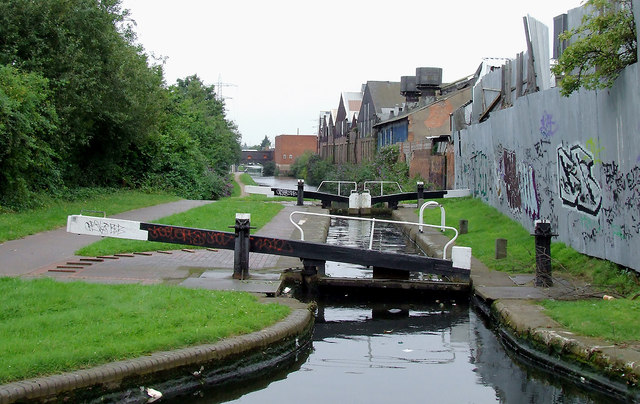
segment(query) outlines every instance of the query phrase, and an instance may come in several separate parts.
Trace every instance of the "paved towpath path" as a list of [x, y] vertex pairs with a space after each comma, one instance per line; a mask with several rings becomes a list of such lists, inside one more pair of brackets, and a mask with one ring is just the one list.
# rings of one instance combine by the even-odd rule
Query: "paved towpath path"
[[[65, 227], [54, 230], [40, 233], [0, 244], [0, 276], [18, 276], [25, 275], [49, 265], [73, 258], [75, 251], [100, 239], [96, 236], [83, 236], [67, 233]], [[116, 218], [141, 221], [151, 221], [200, 206], [211, 203], [212, 201], [181, 200], [173, 202], [134, 210], [112, 216]]]

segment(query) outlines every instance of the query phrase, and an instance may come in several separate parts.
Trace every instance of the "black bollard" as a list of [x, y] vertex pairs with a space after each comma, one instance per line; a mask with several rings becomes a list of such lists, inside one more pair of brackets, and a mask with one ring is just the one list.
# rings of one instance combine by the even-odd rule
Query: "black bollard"
[[236, 213], [234, 230], [235, 228], [234, 262], [234, 269], [233, 278], [243, 280], [249, 278], [249, 258], [250, 240], [249, 236], [250, 232], [250, 214], [246, 213]]
[[303, 206], [304, 192], [304, 180], [302, 179], [298, 179], [297, 190], [297, 206]]
[[535, 285], [537, 287], [550, 287], [553, 285], [551, 264], [551, 250], [550, 252], [551, 237], [555, 236], [551, 231], [551, 223], [544, 221], [537, 221], [534, 229], [535, 243], [536, 270]]
[[418, 182], [417, 183], [417, 207], [419, 208], [422, 206], [424, 197], [424, 182], [420, 181]]

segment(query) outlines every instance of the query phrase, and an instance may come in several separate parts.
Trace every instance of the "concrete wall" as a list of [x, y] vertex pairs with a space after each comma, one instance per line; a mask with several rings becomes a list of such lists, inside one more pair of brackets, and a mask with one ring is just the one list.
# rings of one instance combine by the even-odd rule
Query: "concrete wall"
[[557, 87], [516, 99], [513, 107], [493, 112], [487, 121], [453, 133], [455, 152], [456, 188], [471, 188], [473, 194], [517, 220], [532, 232], [535, 220], [542, 219], [550, 220], [559, 240], [586, 254], [610, 260], [640, 272], [640, 163], [640, 71], [637, 63], [625, 70], [611, 89], [602, 91], [580, 91], [567, 98], [560, 95]]

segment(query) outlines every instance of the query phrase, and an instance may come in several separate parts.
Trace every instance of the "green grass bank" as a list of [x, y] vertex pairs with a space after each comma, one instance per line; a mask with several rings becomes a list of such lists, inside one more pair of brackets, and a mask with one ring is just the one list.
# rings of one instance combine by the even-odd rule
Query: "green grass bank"
[[65, 198], [48, 198], [42, 201], [42, 207], [19, 212], [11, 212], [5, 211], [0, 214], [0, 243], [10, 240], [18, 239], [32, 234], [57, 228], [66, 225], [68, 214], [80, 214], [83, 210], [104, 211], [109, 216], [135, 209], [180, 200], [178, 196], [162, 193], [150, 193], [132, 190], [100, 188], [89, 189], [79, 190]]
[[[640, 284], [634, 271], [622, 267], [612, 262], [584, 255], [560, 242], [551, 242], [552, 273], [572, 279], [588, 283], [594, 292], [593, 297], [581, 300], [561, 301], [546, 301], [541, 303], [549, 316], [573, 332], [588, 336], [599, 337], [617, 342], [638, 340], [640, 333], [640, 302], [634, 299], [640, 292]], [[456, 244], [471, 247], [474, 255], [490, 269], [514, 273], [535, 273], [535, 257], [534, 240], [528, 231], [519, 224], [497, 210], [478, 199], [468, 198], [437, 199], [445, 207], [447, 225], [458, 228], [460, 219], [468, 220], [469, 232], [458, 237]], [[508, 239], [508, 256], [503, 259], [495, 259], [495, 238]], [[440, 209], [425, 209], [425, 223], [440, 223]], [[616, 296], [616, 300], [602, 300], [604, 294]], [[454, 232], [448, 232], [448, 236], [452, 237]]]
[[214, 342], [226, 337], [253, 332], [269, 326], [287, 316], [291, 310], [287, 307], [275, 304], [260, 304], [254, 296], [246, 293], [187, 289], [175, 286], [159, 285], [148, 286], [136, 285], [103, 285], [78, 282], [64, 283], [48, 279], [24, 280], [13, 278], [0, 278], [0, 292], [4, 297], [0, 312], [0, 383], [85, 368], [112, 361], [138, 357], [152, 352]]

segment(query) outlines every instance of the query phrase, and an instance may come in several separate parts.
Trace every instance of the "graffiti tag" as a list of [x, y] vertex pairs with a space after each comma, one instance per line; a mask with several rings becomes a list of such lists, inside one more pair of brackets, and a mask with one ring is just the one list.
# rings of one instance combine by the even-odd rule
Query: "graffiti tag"
[[196, 229], [183, 228], [170, 226], [156, 225], [151, 224], [145, 227], [148, 232], [148, 240], [182, 244], [188, 245], [213, 247], [222, 248], [233, 249], [235, 239], [234, 234], [230, 233]]
[[553, 136], [557, 131], [557, 126], [555, 121], [553, 121], [553, 116], [545, 110], [542, 116], [541, 121], [540, 132], [543, 137], [547, 139]]
[[273, 190], [275, 196], [297, 197], [298, 193], [298, 191], [296, 190], [292, 190], [275, 188]]
[[593, 172], [594, 160], [592, 155], [580, 145], [576, 144], [567, 149], [562, 144], [557, 147], [557, 161], [558, 183], [559, 195], [562, 201], [563, 205], [575, 208], [579, 211], [595, 216], [599, 213], [602, 203], [602, 190], [593, 176]]
[[126, 228], [119, 224], [111, 222], [99, 220], [100, 219], [93, 219], [85, 222], [85, 228], [88, 232], [96, 234], [100, 234], [102, 236], [115, 236], [124, 234], [126, 232]]

